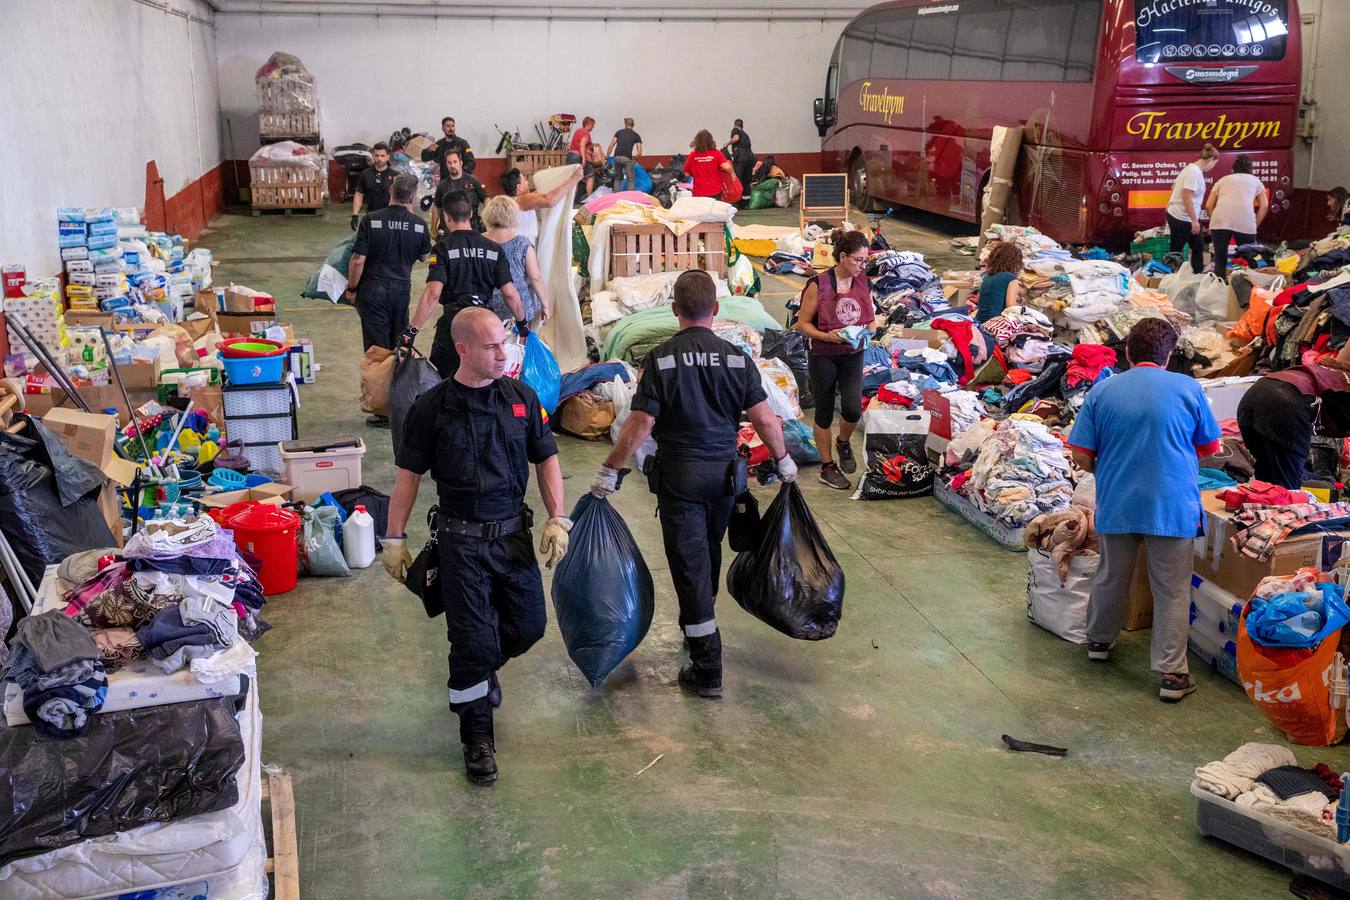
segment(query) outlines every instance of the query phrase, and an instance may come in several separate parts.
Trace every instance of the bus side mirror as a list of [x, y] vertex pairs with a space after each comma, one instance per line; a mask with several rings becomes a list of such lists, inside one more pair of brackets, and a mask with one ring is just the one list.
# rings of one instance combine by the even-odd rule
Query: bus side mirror
[[825, 102], [823, 98], [815, 98], [814, 103], [814, 121], [818, 128], [825, 128]]

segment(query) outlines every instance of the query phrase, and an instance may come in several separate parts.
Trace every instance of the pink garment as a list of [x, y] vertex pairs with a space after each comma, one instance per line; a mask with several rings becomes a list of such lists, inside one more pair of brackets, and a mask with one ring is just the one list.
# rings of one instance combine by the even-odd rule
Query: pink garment
[[654, 206], [657, 202], [655, 198], [649, 194], [633, 190], [607, 194], [587, 200], [583, 205], [586, 210], [594, 214], [609, 208], [621, 202], [629, 202], [641, 205]]
[[1103, 369], [1115, 365], [1117, 361], [1116, 351], [1101, 344], [1080, 344], [1074, 347], [1071, 360], [1066, 371], [1065, 380], [1067, 387], [1072, 388], [1084, 382], [1094, 383]]

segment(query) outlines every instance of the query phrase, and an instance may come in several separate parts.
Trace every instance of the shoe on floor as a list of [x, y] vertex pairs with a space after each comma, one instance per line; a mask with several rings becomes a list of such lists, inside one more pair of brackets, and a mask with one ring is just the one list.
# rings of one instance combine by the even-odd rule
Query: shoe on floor
[[819, 476], [820, 482], [837, 490], [849, 490], [852, 486], [850, 480], [843, 474], [838, 464], [833, 461], [822, 465]]
[[836, 439], [835, 446], [839, 469], [845, 474], [855, 474], [857, 466], [855, 456], [849, 443]]
[[391, 428], [390, 420], [387, 416], [379, 415], [372, 415], [367, 418], [366, 423], [367, 426], [377, 428]]
[[722, 698], [723, 692], [720, 677], [714, 680], [702, 677], [692, 663], [681, 668], [678, 675], [678, 680], [681, 687], [704, 698], [711, 699]]
[[1087, 655], [1089, 660], [1096, 661], [1105, 661], [1109, 660], [1111, 649], [1115, 647], [1115, 642], [1109, 643], [1090, 642], [1088, 645]]
[[1164, 674], [1162, 680], [1159, 692], [1160, 699], [1166, 702], [1177, 702], [1196, 690], [1197, 686], [1189, 674]]
[[464, 745], [464, 754], [466, 774], [469, 781], [477, 785], [489, 785], [497, 781], [498, 773], [494, 755], [495, 749], [491, 744], [481, 743], [471, 745]]

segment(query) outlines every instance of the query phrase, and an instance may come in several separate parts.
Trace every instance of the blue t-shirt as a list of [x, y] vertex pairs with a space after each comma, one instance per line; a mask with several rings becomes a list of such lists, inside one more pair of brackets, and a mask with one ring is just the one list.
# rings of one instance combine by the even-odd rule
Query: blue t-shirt
[[1219, 440], [1222, 433], [1200, 384], [1191, 377], [1143, 365], [1095, 384], [1074, 422], [1068, 445], [1094, 453], [1097, 499], [1096, 530], [1105, 534], [1139, 534], [1168, 537], [1191, 538], [1203, 532], [1196, 449]]
[[975, 319], [979, 324], [1002, 314], [1006, 306], [1006, 296], [1009, 285], [1017, 278], [1016, 274], [1009, 272], [999, 272], [984, 277], [981, 282], [978, 294], [978, 308]]

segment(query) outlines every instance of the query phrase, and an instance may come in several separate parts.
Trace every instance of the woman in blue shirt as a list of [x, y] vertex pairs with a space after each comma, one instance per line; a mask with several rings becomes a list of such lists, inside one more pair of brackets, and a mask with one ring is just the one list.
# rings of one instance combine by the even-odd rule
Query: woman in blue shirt
[[1017, 277], [1023, 268], [1023, 254], [1015, 244], [1000, 242], [991, 252], [986, 262], [984, 275], [978, 293], [978, 306], [975, 318], [976, 322], [982, 323], [1001, 314], [1006, 307], [1020, 305], [1021, 284]]

